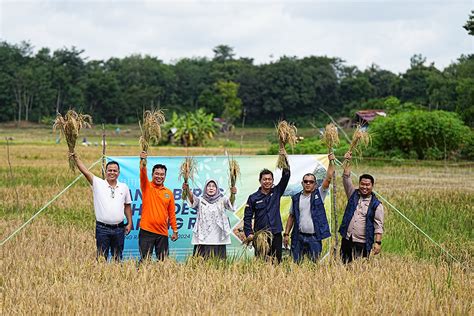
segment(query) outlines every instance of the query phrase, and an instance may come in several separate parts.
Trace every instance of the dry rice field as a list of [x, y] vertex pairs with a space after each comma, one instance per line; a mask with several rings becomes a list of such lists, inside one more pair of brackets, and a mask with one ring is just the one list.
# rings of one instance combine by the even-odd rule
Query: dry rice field
[[[423, 165], [381, 166], [362, 164], [355, 167], [355, 172], [369, 171], [376, 176], [376, 190], [402, 210], [431, 236], [455, 256], [459, 263], [448, 259], [434, 246], [390, 209], [386, 211], [386, 234], [381, 254], [343, 267], [338, 260], [326, 260], [316, 265], [306, 262], [298, 266], [286, 259], [281, 265], [273, 265], [252, 259], [229, 262], [190, 260], [183, 265], [172, 261], [144, 263], [139, 269], [133, 260], [118, 264], [95, 261], [94, 219], [90, 191], [83, 179], [16, 236], [0, 248], [0, 289], [2, 296], [0, 311], [1, 315], [32, 314], [164, 314], [191, 315], [238, 314], [291, 315], [338, 314], [440, 314], [473, 315], [474, 286], [472, 268], [474, 249], [472, 217], [474, 201], [474, 176], [472, 163], [427, 166]], [[68, 171], [65, 145], [17, 145], [9, 147], [14, 179], [10, 176], [4, 142], [0, 156], [0, 237], [2, 241], [52, 197], [64, 188], [75, 176]], [[100, 147], [77, 148], [87, 165], [100, 158]], [[109, 155], [138, 155], [138, 146], [110, 146]], [[173, 148], [152, 148], [152, 155], [185, 155], [184, 150]], [[222, 154], [223, 148], [192, 149], [191, 154]], [[344, 209], [345, 198], [339, 191], [337, 209]], [[21, 198], [17, 206], [16, 191]]]
[[[226, 264], [194, 260], [182, 265], [171, 261], [150, 263], [137, 268], [135, 262], [129, 261], [122, 264], [109, 264], [95, 261], [94, 237], [92, 233], [77, 229], [73, 226], [55, 227], [43, 220], [39, 220], [12, 242], [2, 247], [2, 310], [5, 315], [20, 314], [175, 314], [179, 315], [198, 314], [301, 314], [310, 315], [318, 313], [329, 314], [455, 314], [472, 315], [472, 299], [473, 287], [472, 274], [458, 264], [433, 263], [390, 255], [382, 255], [367, 262], [361, 261], [346, 267], [337, 262], [328, 262], [315, 265], [308, 263], [298, 266], [286, 261], [278, 266], [252, 260]], [[20, 222], [8, 222], [11, 226]]]

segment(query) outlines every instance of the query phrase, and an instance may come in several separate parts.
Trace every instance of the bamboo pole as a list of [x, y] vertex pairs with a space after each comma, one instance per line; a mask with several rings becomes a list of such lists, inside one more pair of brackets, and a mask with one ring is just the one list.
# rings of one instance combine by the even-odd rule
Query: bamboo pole
[[102, 178], [105, 179], [106, 161], [106, 142], [105, 127], [103, 123], [102, 125], [102, 156], [101, 160], [102, 170]]
[[[333, 258], [337, 258], [337, 254], [338, 244], [339, 243], [338, 238], [338, 234], [337, 229], [338, 225], [337, 218], [336, 195], [337, 191], [336, 180], [336, 174], [335, 167], [333, 173], [332, 177], [333, 179], [332, 183], [333, 181], [332, 203], [334, 222], [334, 228], [335, 242], [333, 250]], [[336, 165], [335, 164], [335, 163], [331, 161], [328, 163]]]

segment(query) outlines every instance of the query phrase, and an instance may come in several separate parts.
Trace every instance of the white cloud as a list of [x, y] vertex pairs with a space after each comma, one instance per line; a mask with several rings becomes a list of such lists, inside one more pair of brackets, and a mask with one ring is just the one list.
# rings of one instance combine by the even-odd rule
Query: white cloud
[[150, 54], [168, 62], [184, 57], [206, 56], [212, 57], [212, 48], [220, 44], [227, 44], [233, 47], [238, 56], [253, 58], [259, 63], [275, 60], [283, 55], [294, 56], [324, 55], [343, 58], [347, 63], [363, 69], [373, 63], [396, 72], [405, 71], [413, 54], [421, 53], [440, 68], [445, 67], [461, 55], [473, 52], [473, 38], [461, 27], [467, 19], [472, 6], [471, 1], [295, 1], [140, 1], [118, 1], [104, 0], [88, 1], [72, 0], [66, 1], [2, 1], [0, 8], [0, 38], [14, 44], [27, 39], [37, 48], [44, 47], [55, 49], [74, 46], [85, 51], [84, 55], [94, 59], [107, 59], [111, 57], [123, 57], [133, 53]]

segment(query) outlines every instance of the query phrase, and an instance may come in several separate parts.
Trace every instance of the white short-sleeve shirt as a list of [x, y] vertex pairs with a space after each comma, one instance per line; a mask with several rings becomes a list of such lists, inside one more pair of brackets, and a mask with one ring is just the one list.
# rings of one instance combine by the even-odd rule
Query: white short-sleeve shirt
[[117, 181], [115, 188], [110, 186], [106, 180], [94, 176], [92, 188], [93, 192], [93, 197], [96, 220], [103, 223], [112, 225], [121, 223], [124, 219], [124, 204], [131, 204], [131, 198], [128, 186], [124, 183]]

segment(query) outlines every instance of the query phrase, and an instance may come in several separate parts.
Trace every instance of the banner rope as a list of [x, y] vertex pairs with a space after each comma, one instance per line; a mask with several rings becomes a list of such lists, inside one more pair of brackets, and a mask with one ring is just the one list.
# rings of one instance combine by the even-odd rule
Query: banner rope
[[[81, 172], [81, 174], [75, 178], [72, 182], [59, 193], [49, 201], [37, 212], [28, 220], [11, 234], [0, 243], [0, 246], [2, 246], [25, 227], [36, 217], [51, 204], [58, 198], [63, 194], [73, 185], [83, 176]], [[89, 170], [102, 160], [102, 158], [101, 158], [95, 162], [88, 168]]]
[[[382, 201], [386, 203], [394, 210], [404, 219], [414, 227], [426, 237], [432, 243], [438, 247], [446, 254], [452, 259], [458, 263], [463, 264], [449, 252], [425, 232], [411, 220], [392, 204], [384, 197], [379, 193], [377, 191], [373, 190], [373, 191]], [[340, 167], [342, 164], [336, 157], [336, 161]], [[357, 177], [358, 175], [351, 171], [351, 174]]]

